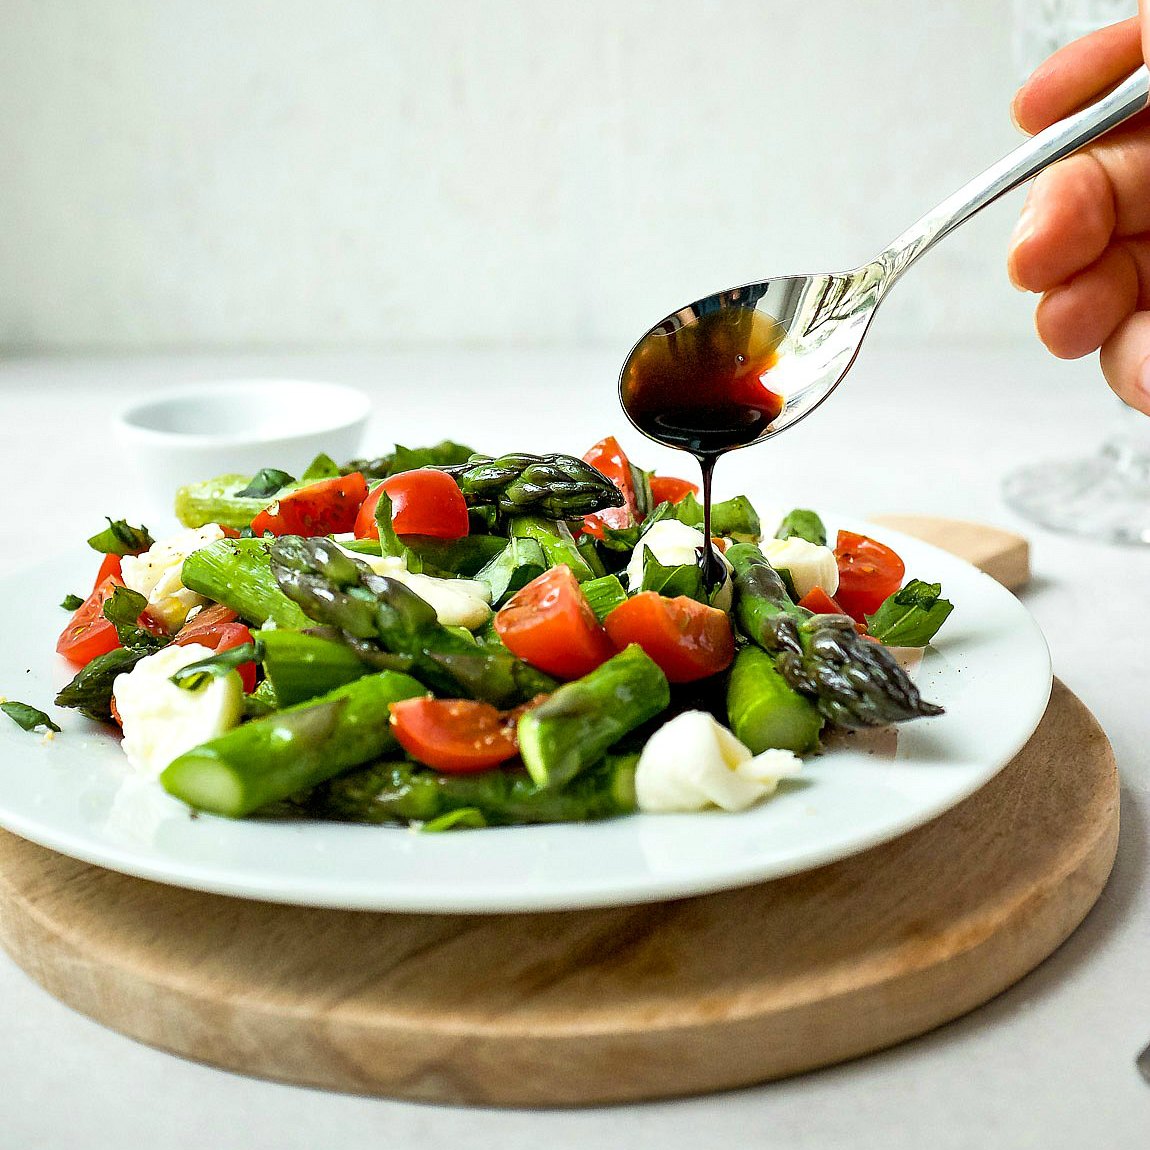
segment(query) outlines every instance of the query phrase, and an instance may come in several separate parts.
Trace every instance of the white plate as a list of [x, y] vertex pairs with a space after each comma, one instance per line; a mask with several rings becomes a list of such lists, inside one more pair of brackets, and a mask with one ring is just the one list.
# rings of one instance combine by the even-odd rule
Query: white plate
[[1015, 598], [992, 579], [943, 551], [885, 529], [877, 534], [900, 550], [910, 575], [941, 583], [956, 609], [914, 675], [925, 697], [946, 706], [945, 716], [909, 723], [893, 736], [841, 738], [828, 753], [808, 760], [803, 777], [757, 808], [740, 814], [640, 815], [594, 824], [522, 827], [427, 835], [400, 828], [196, 817], [157, 786], [132, 777], [114, 736], [98, 725], [50, 706], [54, 693], [71, 675], [52, 647], [66, 616], [56, 605], [66, 592], [87, 590], [96, 563], [90, 551], [0, 580], [0, 595], [9, 606], [6, 640], [0, 659], [0, 693], [50, 711], [65, 730], [52, 740], [25, 732], [0, 715], [0, 825], [48, 848], [114, 870], [179, 886], [275, 902], [368, 910], [473, 913], [581, 908], [661, 900], [725, 889], [783, 876], [851, 855], [925, 823], [983, 785], [1021, 749], [1044, 714], [1051, 684], [1050, 655], [1035, 621]]

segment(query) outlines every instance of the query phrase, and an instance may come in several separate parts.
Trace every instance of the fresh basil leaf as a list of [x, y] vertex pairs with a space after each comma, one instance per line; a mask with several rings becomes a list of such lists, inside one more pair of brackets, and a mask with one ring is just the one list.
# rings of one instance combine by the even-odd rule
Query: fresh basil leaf
[[757, 543], [761, 538], [761, 524], [757, 512], [746, 495], [738, 495], [712, 505], [711, 524], [711, 534], [733, 538], [739, 542]]
[[294, 478], [287, 472], [274, 468], [263, 468], [258, 471], [243, 489], [236, 492], [234, 498], [269, 498], [277, 493], [286, 485], [294, 482]]
[[802, 597], [798, 595], [791, 573], [788, 568], [776, 567], [775, 570], [782, 581], [789, 597], [796, 605]]
[[104, 554], [129, 555], [138, 554], [149, 549], [155, 541], [145, 526], [133, 527], [123, 520], [116, 520], [106, 517], [109, 525], [107, 529], [89, 538], [88, 543], [93, 549]]
[[117, 587], [103, 605], [103, 616], [113, 624], [122, 647], [147, 652], [155, 651], [167, 645], [171, 641], [168, 637], [155, 635], [139, 625], [139, 619], [147, 606], [147, 597], [123, 585]]
[[704, 584], [701, 570], [697, 564], [690, 564], [667, 566], [657, 560], [649, 547], [643, 546], [643, 578], [640, 591], [654, 591], [666, 597], [685, 596], [704, 603], [709, 600]]
[[628, 461], [634, 495], [636, 518], [641, 521], [652, 511], [654, 506], [650, 480], [654, 471], [644, 471]]
[[0, 703], [0, 709], [24, 730], [30, 732], [42, 727], [49, 731], [59, 733], [61, 729], [46, 713], [28, 704], [13, 700]]
[[[645, 528], [651, 524], [662, 519], [674, 519], [687, 525], [698, 529], [702, 528], [704, 520], [703, 508], [693, 492], [688, 492], [681, 501], [675, 504], [666, 503], [659, 506], [644, 525]], [[712, 505], [712, 516], [715, 510], [718, 505]]]
[[75, 594], [67, 594], [60, 605], [65, 611], [74, 612], [84, 605], [85, 599]]
[[262, 655], [258, 645], [254, 642], [242, 644], [217, 653], [179, 669], [169, 678], [172, 683], [186, 690], [196, 691], [205, 686], [211, 679], [224, 677], [243, 664], [260, 660]]
[[300, 478], [300, 483], [308, 483], [330, 478], [337, 478], [342, 474], [339, 467], [331, 457], [321, 451], [311, 463]]
[[402, 542], [394, 529], [392, 520], [393, 512], [392, 502], [387, 492], [381, 492], [375, 508], [375, 521], [379, 532], [380, 554], [386, 556], [398, 556], [406, 559], [408, 572], [416, 573], [422, 572], [422, 562], [419, 556]]
[[874, 614], [865, 616], [869, 635], [889, 646], [924, 647], [933, 638], [952, 611], [953, 605], [941, 597], [941, 585], [914, 579], [888, 597]]
[[488, 826], [487, 820], [480, 809], [472, 807], [464, 807], [447, 812], [423, 823], [419, 829], [424, 833], [438, 833], [451, 830], [468, 829], [480, 829]]
[[55, 705], [78, 710], [87, 717], [100, 721], [111, 721], [110, 705], [114, 680], [120, 674], [127, 672], [149, 653], [146, 649], [128, 649], [120, 647], [92, 660], [56, 696]]
[[465, 464], [475, 453], [473, 448], [444, 439], [438, 444], [413, 449], [397, 444], [393, 453], [369, 460], [353, 460], [345, 464], [341, 470], [345, 475], [358, 470], [368, 479], [384, 479], [403, 472], [426, 467], [443, 467]]
[[814, 511], [806, 509], [794, 509], [783, 519], [775, 533], [775, 538], [782, 539], [797, 537], [820, 546], [826, 546], [827, 538], [825, 527], [821, 519]]

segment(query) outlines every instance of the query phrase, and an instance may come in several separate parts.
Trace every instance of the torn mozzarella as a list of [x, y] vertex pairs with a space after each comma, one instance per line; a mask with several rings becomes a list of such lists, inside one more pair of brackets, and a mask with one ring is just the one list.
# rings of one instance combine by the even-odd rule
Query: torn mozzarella
[[780, 779], [799, 774], [802, 762], [789, 750], [769, 750], [756, 756], [726, 728], [705, 712], [687, 711], [668, 721], [650, 737], [641, 755], [636, 772], [636, 790], [639, 809], [650, 813], [696, 811], [716, 806], [728, 811], [744, 810], [773, 792]]
[[214, 678], [195, 690], [180, 687], [170, 681], [172, 675], [182, 668], [212, 655], [212, 650], [200, 644], [190, 643], [182, 646], [171, 645], [140, 660], [130, 671], [119, 676], [114, 680], [113, 695], [123, 730], [122, 747], [132, 766], [145, 777], [155, 779], [179, 755], [226, 732], [238, 724], [243, 714], [244, 691], [238, 671]]
[[149, 614], [171, 631], [177, 630], [185, 621], [192, 608], [208, 602], [204, 597], [184, 587], [182, 580], [182, 566], [188, 555], [224, 537], [224, 533], [218, 524], [209, 524], [199, 528], [186, 530], [154, 543], [148, 550], [137, 556], [125, 555], [121, 561], [122, 577], [126, 586], [147, 598]]
[[798, 597], [802, 598], [815, 588], [820, 588], [831, 597], [838, 590], [839, 574], [836, 560], [832, 550], [797, 537], [792, 537], [784, 540], [772, 539], [763, 541], [761, 548], [763, 555], [776, 570], [784, 569], [788, 571]]
[[446, 626], [461, 626], [473, 631], [483, 626], [491, 616], [489, 587], [480, 581], [458, 578], [441, 578], [407, 571], [405, 559], [398, 556], [371, 556], [340, 547], [340, 551], [367, 564], [375, 573], [401, 582], [436, 610], [438, 622]]

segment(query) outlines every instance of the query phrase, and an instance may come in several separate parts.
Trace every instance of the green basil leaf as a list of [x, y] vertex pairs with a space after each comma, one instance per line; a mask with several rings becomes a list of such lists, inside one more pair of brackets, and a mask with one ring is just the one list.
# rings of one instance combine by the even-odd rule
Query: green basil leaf
[[56, 695], [55, 702], [57, 706], [75, 709], [89, 718], [106, 722], [111, 720], [110, 705], [114, 680], [119, 674], [127, 672], [149, 653], [146, 649], [128, 649], [120, 647], [92, 660]]
[[78, 595], [72, 594], [67, 594], [64, 598], [60, 605], [65, 611], [74, 612], [82, 606], [86, 600]]
[[262, 655], [258, 645], [254, 642], [242, 644], [217, 653], [179, 669], [169, 678], [172, 683], [186, 690], [196, 691], [203, 687], [213, 678], [222, 678], [243, 664], [260, 660]]
[[456, 466], [465, 463], [475, 454], [474, 448], [445, 440], [435, 445], [413, 449], [397, 444], [393, 453], [369, 460], [353, 460], [345, 464], [341, 470], [345, 474], [359, 470], [368, 479], [384, 479], [403, 472], [426, 467]]
[[757, 512], [746, 495], [737, 495], [732, 498], [712, 504], [711, 527], [712, 535], [732, 538], [739, 542], [757, 543], [761, 538], [761, 524]]
[[708, 596], [703, 581], [702, 572], [697, 564], [690, 564], [667, 566], [657, 560], [649, 547], [643, 546], [643, 578], [640, 591], [654, 591], [666, 597], [685, 596], [703, 603], [708, 602]]
[[269, 498], [277, 493], [286, 485], [294, 482], [294, 478], [287, 472], [274, 468], [263, 468], [258, 471], [244, 488], [235, 493], [234, 498]]
[[61, 728], [44, 712], [27, 704], [14, 700], [0, 703], [0, 709], [24, 730], [31, 732], [41, 727], [53, 732], [60, 732]]
[[167, 645], [171, 641], [168, 637], [155, 635], [139, 625], [139, 619], [147, 606], [147, 598], [141, 594], [122, 585], [117, 587], [103, 605], [103, 616], [113, 624], [122, 647], [147, 652], [155, 651]]
[[387, 492], [381, 492], [375, 508], [375, 521], [379, 532], [380, 554], [386, 556], [398, 556], [406, 559], [408, 571], [415, 573], [423, 572], [422, 562], [419, 556], [402, 542], [394, 529], [392, 520], [393, 512], [392, 502]]
[[338, 478], [341, 474], [341, 470], [332, 458], [325, 453], [320, 452], [311, 463], [300, 478], [300, 483], [308, 483], [331, 478]]
[[775, 538], [782, 539], [797, 537], [820, 546], [827, 546], [827, 537], [825, 527], [821, 519], [814, 511], [806, 509], [794, 509], [783, 519], [775, 533]]
[[447, 812], [423, 823], [420, 828], [422, 832], [431, 833], [438, 833], [451, 830], [466, 829], [480, 829], [488, 826], [487, 820], [480, 809], [471, 807], [464, 807]]
[[123, 520], [116, 520], [106, 517], [109, 525], [107, 529], [89, 538], [88, 543], [93, 549], [104, 554], [129, 555], [138, 554], [149, 549], [155, 541], [145, 526], [133, 527]]
[[866, 616], [868, 634], [889, 646], [924, 647], [934, 637], [952, 611], [953, 605], [941, 597], [941, 584], [928, 584], [915, 578], [886, 599], [874, 614]]

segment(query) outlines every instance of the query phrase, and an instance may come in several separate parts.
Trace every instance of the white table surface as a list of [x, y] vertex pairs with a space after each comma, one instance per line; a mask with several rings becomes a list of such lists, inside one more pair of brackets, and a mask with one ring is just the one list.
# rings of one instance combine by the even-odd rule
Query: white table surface
[[[1023, 982], [964, 1018], [895, 1049], [790, 1080], [714, 1096], [635, 1106], [551, 1112], [474, 1110], [344, 1096], [254, 1080], [181, 1060], [128, 1040], [64, 1008], [0, 954], [0, 1150], [42, 1147], [295, 1150], [316, 1147], [595, 1148], [814, 1147], [889, 1150], [894, 1147], [1139, 1148], [1150, 1146], [1150, 1087], [1138, 1077], [1133, 1058], [1150, 1039], [1150, 891], [1146, 887], [1150, 833], [1150, 765], [1147, 754], [1150, 552], [1065, 539], [1021, 523], [1000, 501], [999, 479], [1018, 462], [1094, 452], [1117, 412], [1091, 361], [1067, 366], [1047, 359], [1037, 346], [897, 348], [873, 338], [845, 387], [820, 413], [772, 445], [732, 456], [718, 468], [718, 492], [768, 488], [783, 502], [870, 513], [927, 513], [996, 523], [1030, 535], [1035, 580], [1023, 596], [1049, 637], [1056, 672], [1099, 718], [1115, 746], [1123, 779], [1122, 831], [1116, 867], [1102, 898], [1072, 938]], [[379, 450], [451, 436], [484, 447], [581, 451], [604, 433], [617, 432], [639, 462], [690, 475], [690, 468], [632, 433], [614, 404], [614, 379], [624, 348], [600, 352], [508, 351], [9, 360], [0, 362], [0, 453], [8, 479], [0, 491], [0, 573], [71, 545], [97, 528], [104, 513], [123, 515], [139, 495], [107, 432], [107, 416], [132, 397], [196, 379], [274, 375], [342, 380], [366, 388], [377, 401], [368, 446]]]

